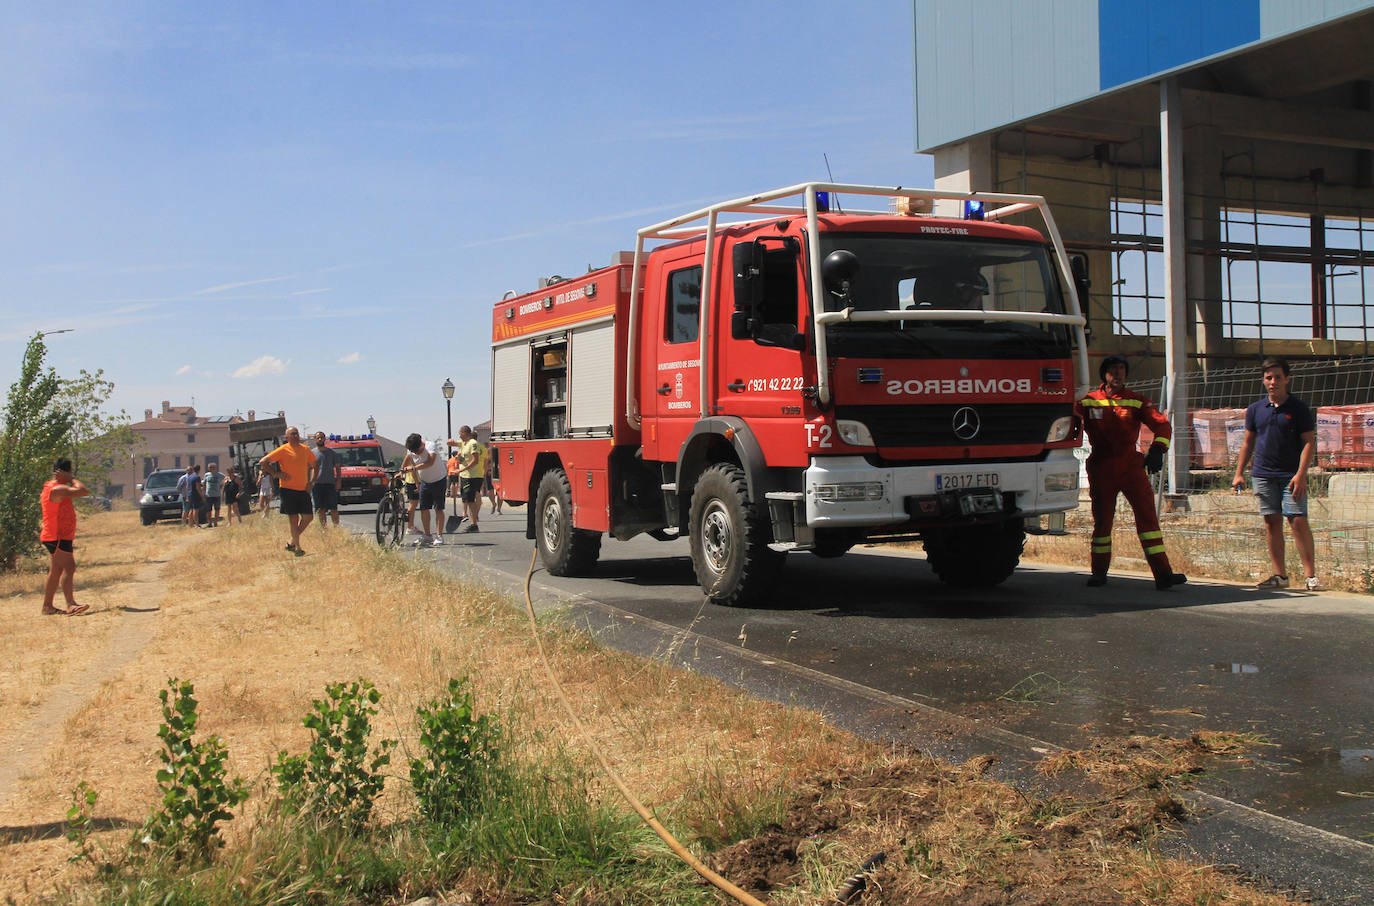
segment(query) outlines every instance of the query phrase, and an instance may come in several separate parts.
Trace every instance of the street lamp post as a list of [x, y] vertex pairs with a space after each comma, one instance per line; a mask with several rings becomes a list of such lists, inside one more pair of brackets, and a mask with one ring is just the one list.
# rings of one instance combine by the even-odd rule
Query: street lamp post
[[[443, 394], [446, 401], [447, 431], [443, 448], [445, 457], [447, 460], [447, 442], [452, 436], [451, 402], [456, 388], [451, 379], [446, 378], [441, 388]], [[454, 511], [450, 517], [450, 524], [444, 527], [447, 531], [456, 530], [457, 526], [456, 500], [450, 492], [451, 507]]]
[[454, 395], [456, 387], [450, 379], [446, 379], [441, 388], [446, 401], [447, 417], [447, 432], [446, 439], [452, 437], [451, 401]]
[[375, 439], [376, 427], [376, 419], [370, 414], [366, 421], [369, 432]]

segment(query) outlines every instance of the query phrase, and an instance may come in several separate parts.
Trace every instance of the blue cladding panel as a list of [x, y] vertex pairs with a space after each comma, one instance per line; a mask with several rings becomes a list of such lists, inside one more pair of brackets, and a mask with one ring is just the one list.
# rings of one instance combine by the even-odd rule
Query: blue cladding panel
[[1260, 0], [1138, 0], [1099, 0], [1099, 56], [1100, 88], [1104, 90], [1176, 68], [1258, 40], [1260, 36]]

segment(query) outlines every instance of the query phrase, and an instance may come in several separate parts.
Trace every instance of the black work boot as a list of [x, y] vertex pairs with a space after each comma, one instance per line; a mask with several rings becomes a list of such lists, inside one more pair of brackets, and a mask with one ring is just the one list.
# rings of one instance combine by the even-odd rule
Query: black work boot
[[1087, 587], [1100, 587], [1107, 584], [1107, 575], [1092, 574], [1086, 583]]
[[1175, 586], [1184, 584], [1188, 581], [1186, 575], [1181, 573], [1173, 573], [1155, 578], [1157, 590], [1166, 590]]

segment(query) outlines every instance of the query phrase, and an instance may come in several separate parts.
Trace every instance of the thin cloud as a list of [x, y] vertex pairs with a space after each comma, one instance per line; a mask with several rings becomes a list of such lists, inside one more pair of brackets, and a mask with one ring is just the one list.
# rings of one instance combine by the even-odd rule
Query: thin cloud
[[317, 288], [291, 292], [289, 295], [294, 296], [303, 296], [329, 292], [332, 288]]
[[715, 199], [705, 197], [666, 205], [640, 208], [571, 221], [561, 221], [550, 227], [479, 240], [458, 246], [462, 249], [470, 249], [553, 234], [564, 231], [571, 227], [585, 226], [636, 218], [641, 218], [663, 213], [690, 211], [696, 207], [710, 204]]
[[233, 289], [278, 282], [294, 279], [294, 275], [268, 278], [224, 284], [210, 287], [195, 291], [193, 295], [199, 296], [218, 293]]
[[269, 355], [258, 357], [252, 362], [235, 370], [231, 376], [242, 379], [283, 374], [291, 360], [281, 360]]
[[183, 375], [188, 373], [192, 370], [192, 366], [189, 364], [185, 364], [176, 370], [174, 374], [178, 376]]
[[359, 362], [361, 359], [361, 354], [358, 352], [354, 352], [337, 359], [338, 363], [343, 364], [351, 364]]

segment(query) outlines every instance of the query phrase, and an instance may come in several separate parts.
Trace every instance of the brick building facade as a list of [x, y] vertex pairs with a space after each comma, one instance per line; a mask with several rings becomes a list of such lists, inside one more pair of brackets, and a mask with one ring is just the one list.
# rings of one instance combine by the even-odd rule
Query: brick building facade
[[[149, 473], [157, 469], [180, 468], [198, 464], [205, 466], [212, 462], [221, 470], [228, 464], [229, 438], [229, 425], [256, 419], [256, 412], [250, 409], [247, 416], [199, 416], [193, 406], [172, 406], [169, 401], [162, 401], [160, 413], [146, 408], [144, 419], [131, 425], [137, 439], [131, 451], [131, 460], [121, 468], [118, 464], [110, 472], [105, 495], [137, 501], [137, 487]], [[284, 417], [283, 410], [274, 415]]]

